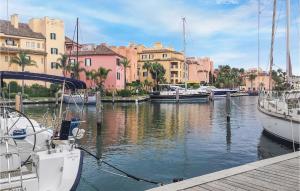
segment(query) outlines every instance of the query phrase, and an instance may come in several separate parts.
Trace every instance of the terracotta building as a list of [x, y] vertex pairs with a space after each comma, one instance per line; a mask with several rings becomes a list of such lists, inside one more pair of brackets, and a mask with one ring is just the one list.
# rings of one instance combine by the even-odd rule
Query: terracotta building
[[202, 82], [209, 83], [210, 81], [210, 79], [214, 73], [214, 69], [213, 62], [210, 58], [206, 57], [205, 58], [189, 57], [187, 60], [189, 74], [188, 81], [190, 83], [204, 83]]
[[[115, 90], [124, 89], [124, 68], [119, 64], [121, 60], [125, 58], [112, 50], [106, 46], [106, 44], [95, 45], [93, 44], [84, 44], [80, 46], [78, 53], [78, 61], [80, 64], [80, 68], [85, 68], [86, 71], [97, 70], [101, 67], [112, 70], [109, 73], [107, 78], [104, 84], [106, 90]], [[70, 64], [76, 62], [77, 49], [75, 48], [70, 50], [66, 53], [70, 55]], [[87, 78], [84, 72], [81, 72], [79, 78], [81, 80], [86, 81], [87, 87], [91, 87], [95, 86], [90, 79]], [[69, 42], [66, 42], [66, 46], [67, 44]]]
[[130, 46], [118, 46], [120, 47], [112, 46], [108, 47], [110, 48], [115, 52], [120, 55], [127, 58], [130, 62], [129, 66], [130, 67], [126, 68], [126, 82], [129, 83], [133, 82], [138, 80], [137, 68], [138, 60], [138, 54], [136, 45], [132, 44], [128, 45]]

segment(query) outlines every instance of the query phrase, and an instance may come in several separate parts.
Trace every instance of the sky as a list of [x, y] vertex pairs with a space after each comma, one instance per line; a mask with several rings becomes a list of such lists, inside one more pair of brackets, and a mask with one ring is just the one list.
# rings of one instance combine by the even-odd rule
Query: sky
[[[182, 17], [186, 17], [186, 56], [209, 57], [214, 61], [215, 68], [219, 65], [229, 65], [233, 67], [253, 68], [259, 66], [264, 70], [268, 70], [270, 53], [273, 0], [260, 0], [261, 11], [260, 16], [260, 58], [258, 62], [258, 0], [144, 0], [140, 1], [132, 0], [53, 0], [49, 1], [37, 0], [0, 0], [0, 19], [7, 19], [10, 14], [18, 13], [22, 22], [27, 22], [31, 18], [47, 16], [64, 20], [66, 35], [72, 38], [77, 17], [79, 17], [79, 39], [81, 43], [106, 43], [110, 45], [126, 45], [130, 43], [143, 44], [150, 47], [156, 42], [161, 41], [165, 46], [172, 47], [179, 51], [183, 51]], [[275, 37], [274, 59], [275, 69], [281, 68], [285, 71], [286, 55], [286, 0], [277, 0], [276, 32]], [[291, 0], [291, 56], [293, 68], [293, 74], [300, 75], [300, 0]]]

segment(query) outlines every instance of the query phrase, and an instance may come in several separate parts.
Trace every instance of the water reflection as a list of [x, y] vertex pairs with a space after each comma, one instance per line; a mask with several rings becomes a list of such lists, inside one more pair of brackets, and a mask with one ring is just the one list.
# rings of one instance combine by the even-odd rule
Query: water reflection
[[[230, 123], [227, 123], [225, 113], [225, 100], [217, 100], [212, 104], [154, 104], [150, 103], [132, 104], [103, 104], [103, 119], [101, 128], [96, 126], [96, 108], [92, 106], [84, 107], [82, 128], [86, 129], [86, 136], [80, 141], [83, 146], [126, 171], [136, 175], [155, 180], [167, 182], [176, 177], [189, 178], [232, 167], [265, 158], [291, 152], [291, 149], [269, 139], [262, 134], [262, 128], [257, 116], [256, 97], [244, 97], [235, 99], [232, 108], [232, 115]], [[99, 167], [93, 158], [86, 155], [84, 161], [83, 178], [77, 190], [90, 190], [96, 188], [103, 190], [144, 190], [154, 186], [144, 183], [136, 182], [99, 171]], [[39, 114], [45, 110], [46, 106], [26, 106], [26, 110], [33, 114]]]

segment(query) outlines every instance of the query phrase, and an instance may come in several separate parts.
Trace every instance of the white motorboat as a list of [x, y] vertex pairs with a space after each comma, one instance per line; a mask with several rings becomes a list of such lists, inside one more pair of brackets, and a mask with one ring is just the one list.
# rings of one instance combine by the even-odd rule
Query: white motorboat
[[266, 132], [274, 136], [289, 142], [297, 144], [300, 144], [300, 91], [294, 90], [290, 91], [283, 92], [279, 96], [277, 92], [272, 94], [271, 92], [267, 94], [262, 92], [259, 96], [258, 104], [259, 116], [264, 129]]
[[240, 90], [236, 89], [226, 89], [222, 88], [224, 89], [217, 88], [213, 86], [202, 86], [196, 90], [201, 91], [205, 91], [209, 93], [213, 92], [215, 97], [226, 97], [228, 91], [231, 94], [236, 93]]
[[77, 93], [79, 94], [65, 94], [63, 95], [63, 99], [64, 103], [71, 104], [96, 104], [96, 97], [95, 93], [94, 95], [86, 95], [82, 93]]
[[[49, 126], [39, 124], [36, 120], [30, 119], [23, 113], [5, 105], [0, 107], [0, 190], [13, 190], [48, 191], [64, 191], [75, 190], [79, 182], [81, 174], [83, 162], [83, 154], [81, 150], [77, 148], [75, 141], [83, 137], [85, 130], [79, 129], [80, 121], [68, 119], [66, 112], [63, 112], [61, 106], [59, 116], [51, 120], [51, 125]], [[55, 83], [63, 83], [63, 87], [81, 88], [85, 88], [85, 84], [80, 81], [63, 77], [25, 72], [0, 72], [1, 85], [3, 79], [38, 80]], [[0, 96], [1, 94], [1, 86], [0, 84]]]

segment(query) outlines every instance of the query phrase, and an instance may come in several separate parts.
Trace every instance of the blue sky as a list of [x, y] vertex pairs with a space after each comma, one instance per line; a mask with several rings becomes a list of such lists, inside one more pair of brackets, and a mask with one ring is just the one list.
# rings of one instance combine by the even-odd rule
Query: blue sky
[[[110, 45], [127, 45], [131, 42], [150, 46], [155, 42], [160, 41], [167, 46], [172, 47], [179, 51], [183, 50], [182, 41], [182, 27], [181, 18], [186, 17], [187, 22], [186, 26], [187, 36], [187, 56], [207, 56], [212, 58], [215, 62], [215, 66], [227, 64], [233, 67], [257, 67], [258, 63], [257, 58], [257, 0], [145, 0], [141, 1], [129, 0], [53, 0], [49, 1], [33, 0], [9, 0], [8, 15], [15, 13], [19, 14], [22, 22], [26, 22], [33, 17], [41, 17], [46, 16], [63, 19], [65, 22], [65, 31], [68, 36], [72, 37], [76, 19], [78, 16], [80, 20], [80, 41], [84, 43], [94, 43], [98, 44], [104, 42]], [[272, 6], [273, 0], [261, 0], [261, 52], [260, 67], [265, 70], [268, 68], [271, 32]], [[300, 14], [299, 0], [291, 0], [291, 10], [292, 14], [291, 23], [291, 54], [294, 74], [300, 75], [300, 31]], [[286, 13], [285, 0], [278, 0], [277, 13], [277, 21], [275, 43], [275, 68], [285, 68], [285, 15]], [[0, 19], [7, 19], [6, 0], [0, 0], [1, 4]]]

